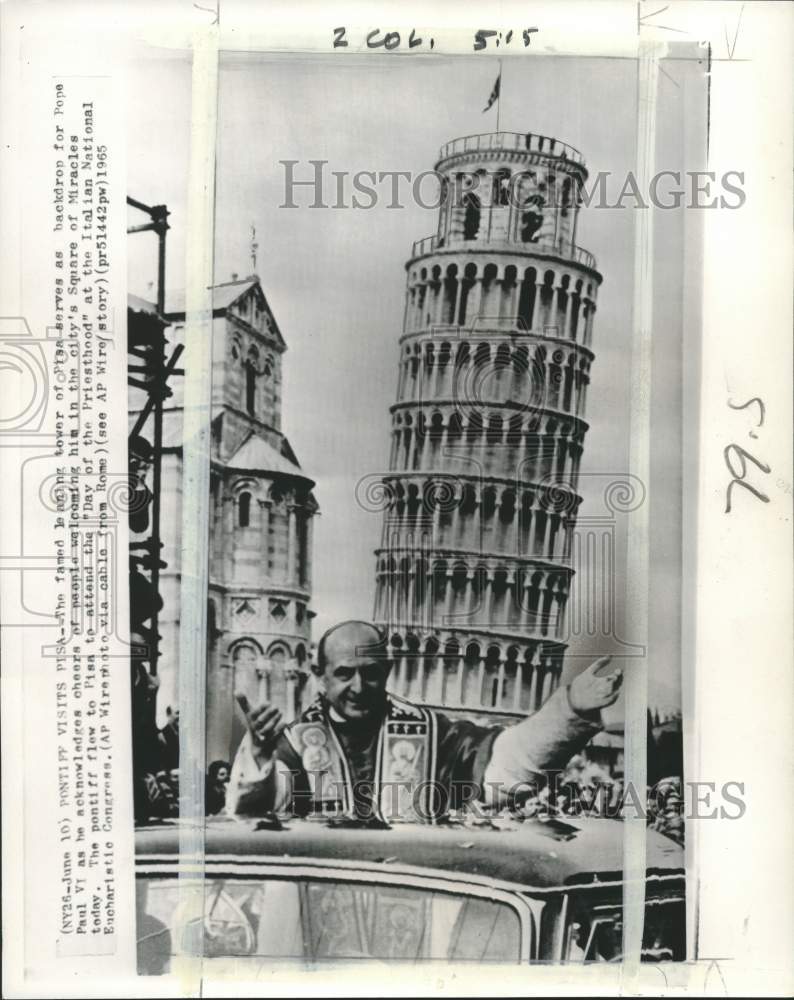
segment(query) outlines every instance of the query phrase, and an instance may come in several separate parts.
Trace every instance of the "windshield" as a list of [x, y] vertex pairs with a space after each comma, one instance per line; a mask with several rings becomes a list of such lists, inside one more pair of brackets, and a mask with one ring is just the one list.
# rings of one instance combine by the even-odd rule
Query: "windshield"
[[206, 957], [247, 956], [315, 960], [349, 958], [419, 960], [423, 959], [516, 962], [521, 960], [521, 925], [518, 913], [510, 904], [488, 898], [429, 890], [424, 888], [323, 879], [207, 879], [203, 895], [197, 891], [193, 900], [180, 899], [177, 878], [139, 878], [137, 884], [139, 971], [144, 974], [166, 973], [172, 955], [203, 953]]

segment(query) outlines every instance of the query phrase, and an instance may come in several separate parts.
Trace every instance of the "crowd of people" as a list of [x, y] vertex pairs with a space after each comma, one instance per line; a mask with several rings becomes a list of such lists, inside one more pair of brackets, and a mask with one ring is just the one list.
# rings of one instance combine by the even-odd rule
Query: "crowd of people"
[[[141, 823], [165, 819], [176, 819], [179, 815], [179, 768], [171, 768], [150, 772], [145, 772], [142, 776], [142, 791], [145, 801], [140, 807], [140, 813], [136, 820]], [[224, 812], [226, 801], [226, 790], [230, 775], [230, 764], [226, 761], [216, 760], [209, 765], [205, 778], [205, 815], [213, 816]]]
[[[523, 819], [539, 816], [552, 816], [557, 818], [596, 817], [621, 820], [628, 812], [633, 815], [644, 808], [648, 827], [684, 845], [684, 808], [681, 777], [675, 776], [667, 777], [652, 785], [647, 786], [643, 803], [638, 797], [628, 794], [622, 778], [610, 776], [606, 770], [577, 754], [554, 783], [545, 783], [537, 793], [526, 798], [515, 811]], [[167, 724], [158, 734], [163, 756], [163, 768], [144, 773], [142, 780], [146, 803], [138, 820], [144, 822], [179, 818], [179, 779], [178, 756], [174, 765], [174, 746], [178, 755], [178, 712], [171, 714]], [[231, 768], [228, 761], [216, 760], [208, 766], [205, 778], [205, 812], [208, 817], [224, 813]]]
[[[136, 823], [143, 824], [153, 821], [179, 818], [180, 755], [179, 750], [179, 710], [167, 706], [165, 726], [158, 727], [155, 722], [155, 701], [158, 688], [157, 678], [147, 672], [144, 664], [133, 664], [133, 740], [134, 808]], [[223, 812], [226, 800], [226, 791], [231, 771], [229, 761], [216, 760], [209, 765], [205, 778], [205, 813], [209, 816]]]
[[651, 785], [647, 785], [643, 796], [636, 795], [626, 787], [622, 778], [611, 776], [603, 767], [589, 762], [581, 755], [576, 755], [569, 763], [566, 769], [554, 783], [549, 783], [524, 801], [520, 810], [524, 817], [542, 814], [563, 817], [590, 816], [622, 820], [627, 814], [633, 816], [644, 812], [648, 826], [681, 844], [684, 842], [684, 803], [682, 795], [682, 781], [680, 776], [667, 776]]

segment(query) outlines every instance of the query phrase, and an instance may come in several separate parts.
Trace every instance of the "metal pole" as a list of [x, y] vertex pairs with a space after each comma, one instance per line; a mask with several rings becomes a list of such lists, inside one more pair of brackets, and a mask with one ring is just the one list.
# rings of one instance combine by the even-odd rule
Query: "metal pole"
[[[644, 814], [647, 780], [647, 721], [650, 503], [650, 415], [653, 296], [653, 213], [649, 211], [635, 214], [635, 245], [633, 335], [630, 374], [630, 470], [646, 487], [646, 501], [630, 514], [628, 527], [626, 581], [626, 625], [630, 639], [646, 647], [646, 653], [631, 664], [625, 678], [625, 780], [642, 806], [641, 815], [635, 816], [630, 808], [624, 818], [623, 968], [631, 979], [639, 974], [643, 933], [646, 867], [646, 822]], [[638, 84], [637, 176], [639, 185], [648, 184], [653, 168], [659, 55], [664, 48], [657, 43], [640, 41]]]
[[[152, 481], [152, 521], [149, 542], [150, 577], [154, 594], [159, 596], [160, 576], [160, 531], [162, 464], [162, 436], [164, 369], [164, 339], [162, 335], [160, 341], [157, 345], [154, 366], [153, 390], [156, 394], [153, 409], [154, 422], [153, 441], [154, 459]], [[153, 676], [157, 674], [159, 651], [158, 634], [159, 614], [156, 595], [151, 618], [152, 638], [150, 653], [150, 671]]]
[[160, 315], [163, 315], [165, 311], [165, 275], [166, 253], [166, 243], [167, 223], [163, 222], [163, 224], [158, 231], [158, 283], [157, 310]]
[[[218, 24], [197, 25], [193, 39], [191, 129], [185, 268], [186, 282], [186, 305], [182, 499], [182, 540], [178, 698], [180, 713], [180, 810], [179, 853], [186, 866], [179, 871], [178, 903], [190, 912], [204, 912], [204, 780], [206, 765], [206, 695], [208, 567], [208, 532], [209, 528], [212, 364], [215, 156], [217, 128], [218, 66]], [[181, 963], [182, 989], [186, 994], [201, 991], [203, 944], [200, 934], [194, 952]]]

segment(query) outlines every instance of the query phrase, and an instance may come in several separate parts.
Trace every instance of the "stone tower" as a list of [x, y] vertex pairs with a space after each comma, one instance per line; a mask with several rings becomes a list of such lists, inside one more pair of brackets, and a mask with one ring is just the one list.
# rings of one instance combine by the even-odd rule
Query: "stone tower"
[[566, 644], [565, 610], [570, 587], [572, 535], [580, 499], [576, 490], [586, 424], [584, 420], [596, 295], [601, 279], [593, 255], [575, 245], [576, 222], [586, 170], [581, 153], [564, 143], [542, 136], [502, 132], [455, 139], [442, 147], [436, 169], [443, 181], [437, 233], [415, 243], [407, 267], [407, 287], [396, 402], [392, 407], [390, 471], [382, 480], [380, 495], [385, 512], [381, 546], [376, 553], [375, 620], [387, 629], [394, 662], [391, 689], [419, 703], [444, 707], [453, 714], [508, 720], [535, 711], [559, 684]]
[[[207, 664], [207, 760], [232, 758], [243, 732], [233, 693], [243, 690], [252, 702], [265, 697], [277, 705], [289, 720], [299, 711], [311, 657], [311, 586], [312, 520], [318, 509], [312, 490], [314, 483], [301, 469], [281, 426], [282, 357], [287, 347], [256, 275], [213, 287], [213, 372]], [[179, 600], [181, 549], [186, 540], [180, 539], [182, 475], [182, 388], [178, 379], [164, 412], [161, 531], [166, 568], [159, 578], [164, 605], [160, 618], [161, 650], [158, 713], [161, 719], [167, 705], [176, 705], [176, 677], [179, 655]], [[166, 300], [167, 337], [172, 346], [184, 339], [185, 321], [184, 305], [178, 293]]]

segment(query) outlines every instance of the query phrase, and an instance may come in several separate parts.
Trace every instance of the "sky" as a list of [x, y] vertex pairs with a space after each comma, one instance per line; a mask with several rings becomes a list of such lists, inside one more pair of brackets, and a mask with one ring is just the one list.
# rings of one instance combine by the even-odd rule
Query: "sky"
[[[467, 57], [392, 58], [333, 54], [322, 57], [234, 53], [221, 55], [217, 156], [215, 277], [218, 282], [251, 273], [250, 226], [256, 225], [258, 248], [256, 270], [288, 346], [284, 361], [282, 425], [306, 473], [314, 479], [321, 512], [314, 535], [315, 640], [334, 620], [372, 616], [375, 550], [379, 540], [381, 515], [363, 510], [355, 502], [356, 483], [387, 468], [391, 404], [395, 398], [407, 259], [414, 240], [436, 231], [436, 212], [404, 198], [403, 207], [389, 209], [387, 197], [371, 209], [310, 209], [310, 192], [298, 189], [295, 209], [285, 208], [285, 160], [296, 160], [295, 177], [313, 177], [309, 160], [328, 160], [327, 171], [424, 171], [434, 168], [440, 145], [458, 136], [497, 130], [495, 109], [482, 113], [497, 75], [493, 60]], [[684, 211], [653, 212], [658, 252], [654, 259], [654, 307], [651, 504], [651, 608], [648, 638], [627, 635], [624, 619], [626, 514], [614, 518], [614, 597], [600, 599], [615, 608], [613, 635], [573, 635], [567, 669], [575, 671], [600, 654], [632, 654], [638, 644], [648, 649], [651, 704], [669, 713], [680, 705], [681, 551], [681, 441], [694, 428], [684, 427], [681, 386], [684, 303], [694, 279], [684, 273]], [[630, 59], [535, 57], [504, 59], [501, 92], [500, 129], [554, 136], [581, 150], [592, 175], [609, 170], [609, 203], [613, 205], [628, 171], [635, 169], [637, 65]], [[592, 344], [596, 355], [585, 415], [590, 424], [582, 462], [580, 526], [607, 513], [602, 500], [606, 484], [629, 470], [629, 372], [632, 326], [635, 208], [582, 209], [575, 242], [594, 253], [603, 276]], [[136, 199], [169, 206], [168, 285], [183, 287], [191, 66], [182, 55], [150, 51], [135, 64], [128, 86], [128, 190]], [[672, 62], [660, 81], [656, 150], [658, 169], [698, 169], [705, 149], [705, 68], [693, 62]], [[154, 243], [138, 236], [130, 246], [130, 290], [146, 296], [154, 273]], [[329, 175], [328, 204], [335, 198]]]

